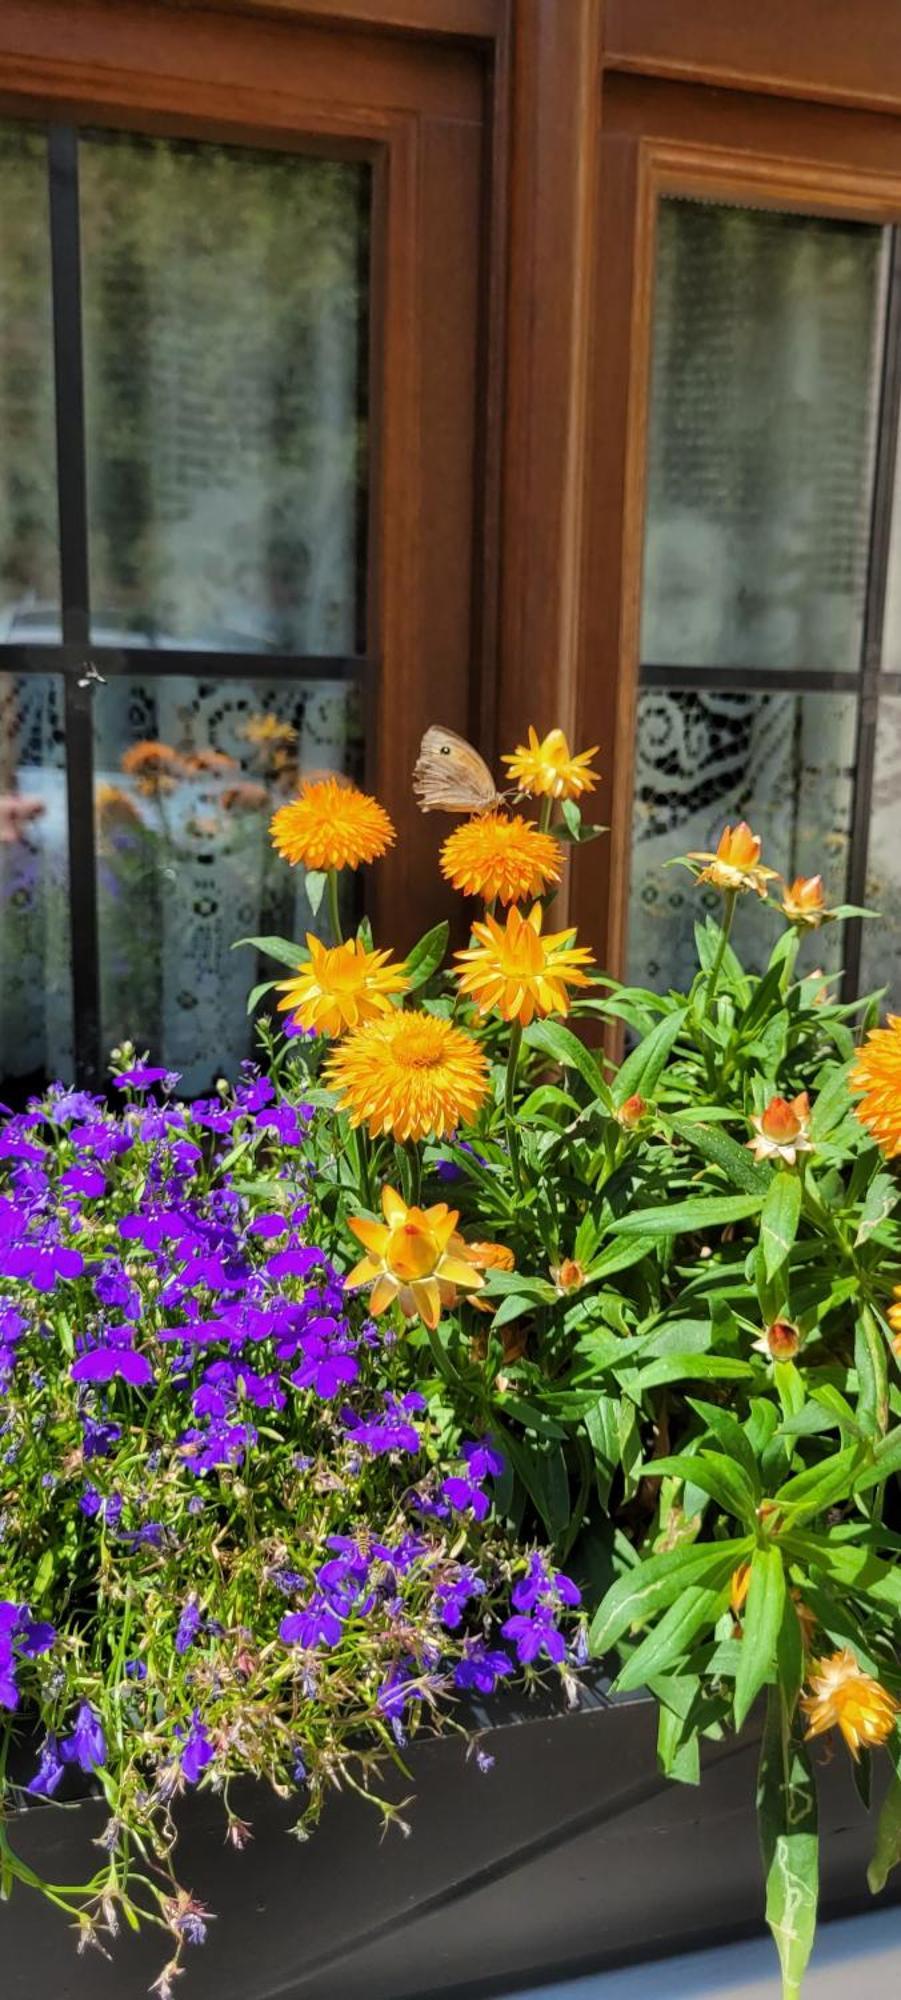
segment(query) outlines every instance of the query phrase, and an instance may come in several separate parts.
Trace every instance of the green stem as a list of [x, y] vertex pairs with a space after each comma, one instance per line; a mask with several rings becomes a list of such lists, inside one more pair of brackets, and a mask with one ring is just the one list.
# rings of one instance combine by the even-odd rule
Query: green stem
[[333, 945], [340, 945], [343, 941], [343, 937], [340, 920], [338, 894], [338, 871], [334, 868], [327, 870], [327, 896], [329, 919]]
[[511, 1024], [510, 1040], [504, 1090], [504, 1109], [506, 1133], [515, 1185], [518, 1193], [522, 1194], [522, 1183], [518, 1133], [516, 1129], [514, 1111], [516, 1079], [522, 1036], [522, 1026], [518, 1020]]
[[550, 829], [554, 802], [550, 794], [542, 797], [539, 809], [538, 828], [539, 832], [546, 832]]
[[358, 1181], [361, 1197], [368, 1209], [374, 1210], [368, 1137], [363, 1127], [355, 1128], [353, 1135]]
[[731, 890], [724, 893], [724, 906], [719, 943], [708, 980], [704, 1012], [704, 1020], [710, 1017], [725, 954], [731, 932], [738, 892]]

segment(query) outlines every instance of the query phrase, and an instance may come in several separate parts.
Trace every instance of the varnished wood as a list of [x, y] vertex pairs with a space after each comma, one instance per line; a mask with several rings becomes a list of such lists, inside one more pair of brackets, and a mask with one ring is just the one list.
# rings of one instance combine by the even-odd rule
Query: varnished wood
[[[285, 16], [298, 21], [329, 28], [372, 28], [393, 33], [443, 39], [466, 39], [492, 42], [502, 34], [507, 0], [200, 0], [200, 5], [213, 11]], [[173, 7], [191, 7], [197, 0], [166, 0]]]
[[507, 321], [508, 329], [502, 530], [498, 735], [502, 747], [512, 747], [532, 721], [542, 732], [557, 724], [571, 729], [574, 720], [579, 601], [576, 585], [581, 527], [589, 324], [595, 235], [592, 206], [600, 109], [601, 0], [517, 0], [514, 17]]
[[722, 87], [852, 105], [901, 108], [901, 10], [893, 0], [608, 0], [604, 58], [609, 67], [679, 80], [696, 80]]

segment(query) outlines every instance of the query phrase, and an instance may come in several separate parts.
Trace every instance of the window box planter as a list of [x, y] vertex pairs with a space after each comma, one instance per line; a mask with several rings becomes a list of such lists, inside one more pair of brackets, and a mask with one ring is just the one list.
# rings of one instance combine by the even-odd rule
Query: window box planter
[[[241, 1855], [224, 1846], [221, 1805], [209, 1791], [191, 1796], [181, 1807], [180, 1878], [217, 1914], [206, 1947], [190, 1954], [184, 2000], [405, 2000], [515, 1992], [520, 1985], [705, 1945], [763, 1928], [763, 1897], [754, 1808], [757, 1731], [750, 1724], [738, 1742], [708, 1745], [701, 1787], [675, 1785], [656, 1770], [656, 1705], [641, 1696], [610, 1701], [589, 1691], [571, 1713], [508, 1696], [474, 1717], [494, 1766], [484, 1776], [460, 1737], [422, 1738], [409, 1750], [410, 1785], [392, 1774], [390, 1792], [399, 1801], [411, 1795], [409, 1840], [395, 1826], [381, 1839], [377, 1814], [350, 1792], [335, 1795], [312, 1839], [300, 1846], [287, 1835], [297, 1809], [250, 1783], [233, 1791], [235, 1805], [253, 1823], [253, 1840]], [[112, 1964], [93, 1952], [77, 1957], [66, 1920], [18, 1889], [1, 1917], [6, 2000], [31, 2000], [40, 1991], [68, 2000], [139, 2000], [160, 1968], [164, 1950], [159, 1935], [119, 1936]], [[822, 1851], [822, 1914], [833, 1917], [872, 1907], [865, 1880], [873, 1828], [856, 1791], [846, 1756], [818, 1757]], [[50, 1879], [71, 1880], [107, 1816], [102, 1803], [89, 1797], [66, 1811], [35, 1803], [13, 1830], [17, 1851]], [[901, 1898], [897, 1872], [881, 1901]]]

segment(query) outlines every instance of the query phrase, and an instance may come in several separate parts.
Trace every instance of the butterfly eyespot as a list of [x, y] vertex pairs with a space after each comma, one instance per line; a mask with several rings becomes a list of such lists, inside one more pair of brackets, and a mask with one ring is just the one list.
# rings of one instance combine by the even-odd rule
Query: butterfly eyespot
[[450, 757], [452, 753], [450, 744], [445, 744], [441, 746], [439, 754], [445, 757]]

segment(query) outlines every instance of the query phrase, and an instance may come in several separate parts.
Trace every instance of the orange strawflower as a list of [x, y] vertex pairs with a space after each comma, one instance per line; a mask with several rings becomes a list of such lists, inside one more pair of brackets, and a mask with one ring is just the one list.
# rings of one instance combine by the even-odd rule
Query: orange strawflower
[[802, 1697], [800, 1705], [809, 1722], [806, 1738], [810, 1739], [835, 1727], [839, 1728], [855, 1761], [861, 1746], [870, 1747], [884, 1743], [892, 1731], [900, 1705], [880, 1682], [862, 1670], [853, 1652], [846, 1648], [812, 1663], [808, 1677], [811, 1693]]
[[483, 898], [487, 904], [498, 900], [505, 905], [540, 895], [549, 885], [560, 880], [562, 857], [558, 842], [522, 817], [495, 811], [470, 819], [452, 832], [443, 844], [440, 857], [441, 872], [458, 892]]
[[863, 1093], [861, 1102], [855, 1106], [856, 1116], [871, 1134], [887, 1157], [893, 1158], [901, 1154], [901, 1016], [889, 1014], [886, 1027], [872, 1030], [857, 1055], [849, 1073], [849, 1085], [852, 1090]]
[[334, 776], [305, 782], [298, 797], [276, 810], [270, 828], [273, 845], [281, 857], [293, 865], [301, 864], [316, 873], [357, 867], [381, 856], [394, 842], [395, 830], [384, 808], [373, 798]]
[[340, 1107], [354, 1126], [366, 1124], [372, 1137], [388, 1132], [401, 1141], [445, 1136], [472, 1119], [488, 1091], [488, 1063], [484, 1054], [472, 1037], [446, 1020], [423, 1011], [392, 1009], [391, 1013], [352, 1032], [333, 1051], [324, 1067], [324, 1081], [339, 1094]]
[[894, 1286], [893, 1291], [894, 1303], [889, 1307], [886, 1316], [893, 1333], [892, 1344], [893, 1351], [898, 1359], [901, 1360], [901, 1286]]
[[795, 1357], [801, 1347], [801, 1338], [798, 1326], [784, 1318], [773, 1321], [751, 1344], [753, 1348], [763, 1354], [767, 1359], [775, 1361], [788, 1361]]
[[[507, 1246], [491, 1242], [477, 1242], [466, 1243], [461, 1252], [480, 1272], [493, 1269], [509, 1272], [515, 1268], [515, 1255]], [[498, 1299], [473, 1298], [470, 1302], [477, 1311], [490, 1314], [497, 1310]]]
[[514, 753], [504, 755], [502, 760], [508, 767], [510, 777], [520, 791], [535, 796], [548, 796], [555, 799], [575, 799], [595, 788], [598, 776], [588, 768], [598, 746], [577, 754], [571, 754], [564, 731], [556, 727], [540, 741], [534, 728], [530, 725], [528, 746], [518, 745]]
[[145, 796], [152, 797], [172, 790], [179, 779], [185, 776], [185, 765], [178, 752], [170, 746], [158, 740], [141, 740], [122, 753], [120, 764], [123, 773], [136, 779], [138, 790]]
[[764, 866], [760, 860], [762, 840], [752, 832], [746, 822], [741, 821], [734, 829], [727, 825], [722, 832], [715, 854], [708, 851], [688, 853], [687, 860], [706, 864], [695, 877], [699, 883], [708, 882], [724, 892], [739, 893], [751, 890], [766, 900], [768, 880], [776, 879], [776, 871]]
[[584, 1267], [580, 1261], [568, 1257], [563, 1259], [559, 1265], [551, 1268], [551, 1277], [558, 1292], [565, 1294], [579, 1290], [585, 1283], [586, 1275]]
[[291, 723], [267, 712], [262, 712], [247, 719], [242, 728], [241, 733], [249, 742], [262, 747], [285, 746], [292, 744], [297, 739], [297, 730]]
[[648, 1102], [638, 1093], [632, 1093], [614, 1113], [617, 1122], [626, 1130], [632, 1130], [636, 1128], [648, 1111]]
[[569, 929], [542, 937], [542, 907], [536, 903], [526, 918], [513, 906], [503, 926], [490, 916], [472, 927], [477, 945], [455, 954], [461, 968], [458, 974], [461, 991], [472, 999], [480, 1014], [495, 1010], [506, 1020], [517, 1020], [526, 1027], [536, 1015], [565, 1014], [569, 1011], [569, 986], [585, 986], [589, 981], [582, 967], [595, 961], [588, 948], [574, 946], [575, 930]]
[[407, 1205], [390, 1186], [383, 1187], [381, 1199], [384, 1223], [365, 1217], [348, 1217], [348, 1226], [363, 1244], [366, 1254], [345, 1279], [346, 1288], [371, 1286], [370, 1310], [376, 1317], [396, 1300], [406, 1318], [419, 1317], [430, 1330], [438, 1325], [442, 1307], [455, 1305], [458, 1292], [480, 1289], [484, 1281], [456, 1232], [460, 1214], [441, 1203], [426, 1210]]
[[788, 921], [800, 928], [817, 928], [832, 915], [826, 908], [824, 887], [821, 875], [816, 875], [810, 878], [798, 877], [789, 885], [784, 885], [784, 893], [781, 908]]
[[219, 803], [226, 812], [241, 813], [258, 812], [269, 805], [269, 792], [264, 785], [246, 779], [226, 787], [220, 796]]
[[751, 1117], [751, 1122], [755, 1135], [747, 1144], [754, 1154], [756, 1160], [779, 1159], [794, 1167], [798, 1154], [814, 1151], [813, 1145], [808, 1135], [810, 1112], [809, 1096], [805, 1090], [790, 1101], [776, 1094], [762, 1112]]
[[358, 938], [329, 948], [309, 932], [306, 939], [310, 960], [293, 979], [278, 982], [278, 990], [286, 995], [278, 1004], [279, 1011], [291, 1010], [293, 1020], [301, 1027], [335, 1038], [393, 1010], [391, 996], [406, 992], [408, 983], [403, 966], [391, 962], [388, 951], [368, 951]]

